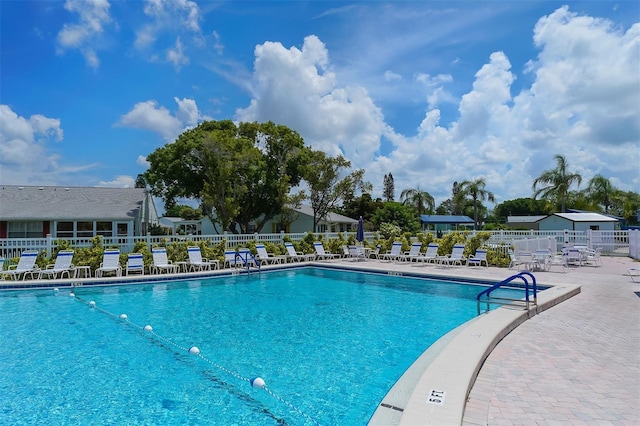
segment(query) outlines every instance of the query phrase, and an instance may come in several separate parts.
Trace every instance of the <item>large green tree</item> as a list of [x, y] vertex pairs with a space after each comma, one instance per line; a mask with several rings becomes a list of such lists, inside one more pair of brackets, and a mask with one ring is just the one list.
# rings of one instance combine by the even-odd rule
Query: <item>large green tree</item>
[[555, 155], [556, 164], [556, 168], [544, 171], [540, 176], [535, 179], [532, 185], [533, 195], [534, 199], [538, 197], [554, 201], [560, 204], [562, 213], [566, 211], [566, 202], [570, 187], [574, 184], [580, 185], [582, 181], [581, 174], [570, 172], [566, 158], [561, 155]]
[[589, 199], [597, 204], [604, 206], [605, 213], [609, 213], [609, 209], [611, 205], [612, 201], [611, 199], [616, 189], [611, 183], [608, 178], [604, 177], [603, 175], [597, 174], [589, 180], [586, 192]]
[[375, 228], [379, 230], [381, 223], [387, 223], [395, 225], [401, 228], [402, 232], [408, 232], [415, 233], [420, 231], [420, 222], [416, 213], [416, 209], [412, 206], [403, 204], [398, 202], [391, 201], [384, 203], [384, 206], [376, 211], [371, 220]]
[[314, 212], [313, 227], [314, 233], [319, 221], [326, 218], [328, 213], [338, 208], [344, 203], [348, 203], [355, 199], [356, 191], [368, 192], [372, 190], [372, 185], [364, 180], [364, 169], [358, 169], [345, 175], [346, 171], [352, 164], [342, 156], [332, 157], [321, 151], [309, 151], [307, 155], [304, 174], [304, 179], [308, 185], [310, 202]]
[[189, 198], [198, 200], [204, 211], [216, 226], [234, 233], [247, 233], [250, 223], [255, 223], [258, 233], [267, 221], [282, 212], [291, 187], [300, 183], [303, 169], [302, 160], [308, 150], [299, 134], [285, 126], [272, 123], [242, 123], [236, 124], [229, 120], [204, 122], [195, 128], [186, 131], [174, 142], [157, 149], [147, 157], [151, 167], [144, 173], [144, 179], [150, 186], [153, 194], [162, 198], [169, 209], [175, 203], [177, 198]]
[[485, 178], [478, 178], [472, 181], [468, 181], [466, 180], [459, 184], [459, 196], [471, 199], [473, 206], [474, 230], [477, 230], [479, 221], [478, 219], [479, 205], [481, 201], [487, 200], [491, 202], [495, 202], [495, 197], [493, 193], [485, 189], [486, 183]]
[[508, 216], [546, 215], [553, 212], [553, 206], [545, 200], [535, 200], [531, 198], [516, 198], [518, 199], [508, 200], [496, 205], [494, 209], [494, 216], [502, 223], [506, 223]]
[[408, 189], [404, 189], [401, 193], [400, 200], [403, 204], [415, 207], [420, 217], [423, 214], [432, 214], [435, 209], [435, 199], [426, 191], [421, 190], [419, 187]]

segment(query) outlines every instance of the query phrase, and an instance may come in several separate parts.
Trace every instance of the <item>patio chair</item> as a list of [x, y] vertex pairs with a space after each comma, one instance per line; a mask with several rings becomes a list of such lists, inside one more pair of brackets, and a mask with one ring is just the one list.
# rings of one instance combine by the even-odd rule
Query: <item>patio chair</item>
[[287, 250], [287, 256], [288, 260], [303, 261], [310, 261], [314, 259], [315, 255], [313, 254], [305, 254], [300, 252], [296, 252], [296, 251], [292, 243], [288, 242], [285, 242], [285, 246]]
[[531, 271], [535, 269], [537, 264], [532, 252], [521, 251], [516, 254], [516, 260], [517, 258], [516, 266], [519, 271], [522, 265], [526, 270]]
[[103, 277], [104, 273], [113, 273], [119, 277], [122, 273], [122, 269], [120, 263], [120, 249], [109, 249], [104, 251], [103, 256], [103, 261], [100, 265], [100, 267], [96, 269], [95, 274], [96, 277]]
[[133, 274], [137, 274], [144, 275], [144, 261], [142, 253], [129, 253], [128, 256], [127, 263], [125, 269], [125, 275]]
[[166, 248], [159, 247], [152, 249], [153, 263], [151, 269], [152, 274], [160, 274], [164, 272], [171, 273], [179, 273], [179, 266], [172, 263], [167, 257]]
[[567, 248], [566, 251], [566, 258], [567, 264], [573, 264], [577, 263], [580, 266], [582, 266], [583, 259], [583, 255], [580, 251], [580, 249], [574, 247], [572, 248]]
[[487, 254], [487, 250], [485, 249], [479, 249], [475, 252], [474, 256], [468, 258], [467, 261], [467, 266], [476, 266], [481, 267], [483, 262], [487, 268], [488, 267]]
[[412, 262], [416, 259], [416, 262], [418, 257], [422, 256], [420, 251], [422, 247], [422, 243], [413, 243], [410, 248], [409, 252], [407, 252], [398, 256], [397, 260], [400, 261]]
[[398, 259], [402, 254], [401, 252], [402, 248], [402, 242], [397, 241], [392, 244], [391, 250], [387, 253], [380, 255], [380, 259], [383, 260], [393, 261]]
[[261, 263], [270, 264], [280, 264], [286, 262], [286, 256], [280, 255], [274, 255], [268, 252], [264, 244], [256, 244], [257, 257]]
[[463, 254], [465, 246], [461, 244], [455, 244], [452, 249], [452, 253], [447, 256], [443, 256], [439, 258], [439, 263], [443, 265], [448, 266], [458, 265], [462, 266], [467, 264], [467, 259]]
[[599, 247], [594, 250], [589, 249], [583, 250], [582, 254], [583, 256], [583, 261], [586, 263], [592, 263], [596, 266], [602, 266], [602, 262], [601, 255], [602, 248]]
[[73, 270], [72, 258], [73, 260], [74, 250], [63, 250], [58, 252], [54, 264], [47, 265], [45, 269], [39, 271], [38, 279], [46, 278], [44, 277], [53, 279], [57, 278], [59, 273], [61, 278], [66, 274], [67, 278], [71, 278], [71, 273]]
[[566, 256], [562, 254], [555, 254], [550, 257], [547, 261], [546, 265], [548, 271], [551, 271], [552, 267], [555, 266], [561, 266], [563, 271], [561, 272], [566, 273], [568, 266]]
[[369, 253], [369, 258], [377, 260], [381, 259], [380, 258], [381, 245], [377, 245], [375, 250]]
[[349, 258], [353, 261], [364, 261], [366, 260], [366, 256], [365, 251], [363, 246], [357, 245], [351, 245], [353, 246], [349, 246]]
[[323, 245], [321, 241], [316, 241], [313, 243], [316, 254], [316, 259], [319, 260], [330, 260], [335, 259], [340, 257], [340, 255], [339, 254], [331, 253], [327, 253], [325, 250]]
[[10, 279], [19, 279], [21, 276], [24, 281], [28, 274], [33, 280], [39, 271], [39, 269], [35, 263], [38, 255], [38, 251], [28, 251], [23, 252], [21, 255], [17, 265], [10, 265], [7, 270], [1, 272], [2, 276], [6, 276]]
[[223, 267], [230, 267], [228, 268], [234, 267], [241, 266], [241, 261], [237, 258], [237, 254], [236, 250], [225, 250], [224, 255], [224, 262]]
[[187, 248], [189, 259], [188, 266], [191, 271], [199, 271], [215, 269], [219, 269], [219, 260], [210, 260], [206, 258], [202, 258], [200, 247], [196, 246], [190, 246]]

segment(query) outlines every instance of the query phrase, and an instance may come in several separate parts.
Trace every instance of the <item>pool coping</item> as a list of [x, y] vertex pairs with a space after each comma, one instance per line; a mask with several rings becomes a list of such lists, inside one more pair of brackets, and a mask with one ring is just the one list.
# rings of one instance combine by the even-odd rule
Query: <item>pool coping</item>
[[[539, 284], [549, 288], [538, 294], [538, 305], [527, 311], [522, 308], [502, 307], [475, 318], [458, 327], [439, 339], [411, 365], [389, 391], [377, 407], [368, 424], [373, 426], [461, 424], [467, 398], [483, 363], [498, 343], [515, 328], [529, 318], [579, 293], [581, 286], [572, 284]], [[26, 290], [161, 283], [246, 274], [246, 270], [219, 269], [210, 271], [186, 272], [174, 274], [136, 275], [114, 277], [58, 279], [54, 280], [0, 281], [0, 291]], [[494, 283], [501, 279], [480, 279], [459, 275], [445, 275], [421, 272], [395, 271], [380, 262], [334, 262], [311, 261], [285, 264], [263, 265], [263, 272], [312, 267], [421, 278], [434, 278], [445, 281], [473, 283], [483, 285]]]

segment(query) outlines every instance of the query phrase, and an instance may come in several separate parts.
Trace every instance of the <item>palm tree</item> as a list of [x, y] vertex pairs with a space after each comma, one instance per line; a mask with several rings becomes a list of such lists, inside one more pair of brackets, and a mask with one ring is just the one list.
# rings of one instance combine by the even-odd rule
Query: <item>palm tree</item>
[[486, 199], [491, 202], [495, 202], [495, 198], [493, 193], [485, 189], [486, 182], [484, 178], [479, 178], [473, 181], [464, 181], [459, 184], [459, 195], [462, 197], [470, 197], [473, 203], [474, 219], [474, 230], [478, 229], [478, 201], [483, 201]]
[[605, 213], [609, 213], [609, 208], [612, 202], [611, 198], [615, 190], [609, 179], [599, 174], [591, 178], [586, 191], [589, 198], [593, 201], [599, 204], [604, 205]]
[[545, 199], [553, 199], [561, 201], [561, 211], [565, 213], [567, 195], [572, 184], [576, 182], [579, 187], [583, 179], [579, 173], [568, 173], [568, 164], [565, 157], [557, 154], [554, 157], [557, 163], [556, 168], [544, 171], [539, 177], [535, 179], [532, 185], [532, 190], [534, 191], [533, 198], [540, 196]]
[[414, 206], [417, 210], [419, 215], [426, 213], [430, 214], [434, 211], [435, 207], [435, 200], [427, 191], [423, 191], [418, 187], [414, 189], [406, 189], [401, 192], [400, 199], [402, 204]]

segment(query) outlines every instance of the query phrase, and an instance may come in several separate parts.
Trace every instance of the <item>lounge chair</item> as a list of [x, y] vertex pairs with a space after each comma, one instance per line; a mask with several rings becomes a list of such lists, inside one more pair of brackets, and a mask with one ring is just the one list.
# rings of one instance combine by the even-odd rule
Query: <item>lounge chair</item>
[[474, 255], [474, 256], [468, 258], [467, 261], [467, 266], [476, 266], [481, 267], [483, 262], [487, 268], [488, 267], [487, 254], [487, 250], [483, 249], [477, 249]]
[[225, 250], [224, 255], [224, 262], [223, 267], [229, 267], [229, 268], [233, 267], [242, 266], [242, 264], [241, 260], [237, 257], [237, 253], [236, 250]]
[[21, 276], [24, 281], [28, 274], [33, 279], [38, 275], [39, 269], [36, 265], [36, 260], [38, 255], [38, 251], [24, 251], [21, 255], [18, 264], [9, 266], [8, 270], [2, 272], [2, 276], [6, 276], [10, 279], [19, 279]]
[[44, 277], [53, 279], [57, 278], [59, 273], [61, 278], [66, 274], [67, 278], [71, 278], [71, 273], [73, 270], [72, 258], [73, 260], [74, 250], [63, 250], [58, 252], [54, 264], [47, 265], [45, 269], [39, 271], [38, 279], [46, 278]]
[[199, 271], [215, 269], [219, 269], [219, 260], [210, 260], [206, 258], [202, 258], [200, 247], [196, 246], [190, 246], [187, 248], [189, 259], [188, 267], [192, 271]]
[[257, 257], [261, 263], [270, 264], [280, 264], [286, 262], [286, 256], [279, 255], [277, 256], [267, 252], [266, 246], [263, 244], [256, 244]]
[[2, 273], [4, 269], [4, 263], [5, 259], [0, 257], [0, 280], [3, 279], [4, 279], [4, 275]]
[[122, 269], [120, 263], [120, 249], [110, 249], [104, 251], [103, 256], [103, 261], [100, 265], [100, 267], [96, 269], [95, 274], [96, 277], [103, 277], [104, 273], [113, 273], [117, 276], [122, 276]]
[[398, 256], [397, 260], [400, 261], [412, 262], [422, 256], [420, 251], [422, 247], [422, 243], [412, 243], [410, 250], [407, 252]]
[[287, 250], [287, 256], [288, 260], [303, 261], [310, 261], [314, 259], [315, 255], [316, 254], [307, 254], [296, 252], [296, 251], [292, 243], [288, 242], [285, 242], [285, 246]]
[[166, 248], [159, 247], [152, 249], [153, 263], [151, 269], [152, 274], [160, 274], [164, 272], [171, 273], [179, 273], [179, 266], [172, 263], [167, 257]]
[[443, 256], [439, 258], [439, 263], [442, 265], [450, 266], [454, 265], [458, 265], [462, 266], [467, 264], [467, 259], [463, 254], [465, 246], [461, 244], [455, 244], [452, 249], [452, 253], [447, 256]]
[[340, 255], [339, 254], [329, 253], [326, 252], [323, 245], [321, 241], [317, 241], [313, 243], [316, 254], [316, 259], [319, 260], [330, 260], [335, 259], [340, 257]]
[[142, 253], [129, 253], [125, 270], [125, 275], [134, 274], [140, 273], [138, 274], [144, 275], [144, 261]]
[[392, 261], [396, 260], [403, 254], [401, 253], [402, 247], [402, 242], [395, 241], [392, 245], [391, 250], [387, 253], [383, 254], [380, 256], [381, 260], [385, 260]]
[[259, 260], [251, 253], [250, 249], [246, 248], [242, 248], [238, 250], [237, 257], [237, 261], [241, 264], [238, 266], [247, 267], [259, 267]]
[[375, 250], [371, 252], [370, 251], [369, 258], [373, 259], [378, 260], [380, 259], [380, 255], [381, 247], [380, 245], [377, 245]]
[[427, 251], [422, 255], [416, 259], [419, 262], [424, 262], [425, 264], [434, 263], [434, 264], [438, 263], [440, 257], [438, 254], [439, 245], [436, 243], [429, 243], [427, 246]]

